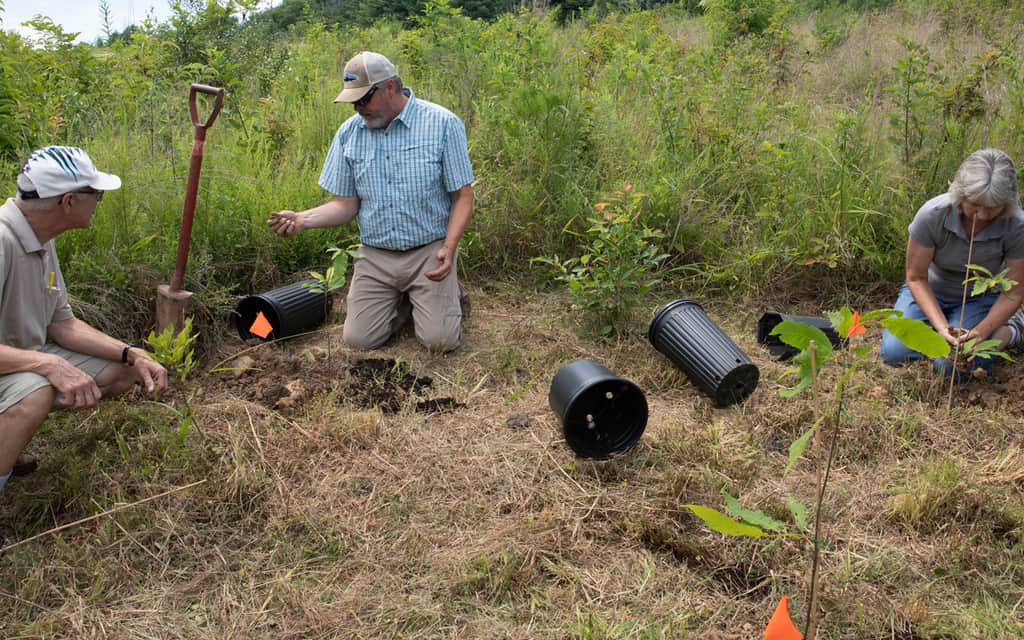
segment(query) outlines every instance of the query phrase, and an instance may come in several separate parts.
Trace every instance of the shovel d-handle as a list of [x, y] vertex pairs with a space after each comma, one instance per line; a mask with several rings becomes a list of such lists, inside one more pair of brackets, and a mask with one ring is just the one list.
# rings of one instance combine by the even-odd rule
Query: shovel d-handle
[[[201, 168], [206, 131], [216, 119], [222, 107], [225, 92], [223, 88], [217, 88], [200, 84], [192, 84], [190, 88], [189, 103], [192, 122], [194, 126], [194, 142], [192, 150], [189, 174], [184, 203], [175, 268], [169, 287], [172, 292], [181, 290], [190, 247], [190, 240]], [[215, 96], [214, 108], [204, 124], [199, 121], [196, 97], [199, 92]]]
[[[212, 125], [221, 110], [225, 93], [224, 89], [201, 84], [192, 84], [190, 88], [189, 105], [193, 125], [198, 128], [200, 127], [204, 129]], [[204, 93], [210, 95], [215, 96], [215, 100], [213, 108], [205, 123], [201, 124], [198, 116], [197, 101], [197, 93]]]

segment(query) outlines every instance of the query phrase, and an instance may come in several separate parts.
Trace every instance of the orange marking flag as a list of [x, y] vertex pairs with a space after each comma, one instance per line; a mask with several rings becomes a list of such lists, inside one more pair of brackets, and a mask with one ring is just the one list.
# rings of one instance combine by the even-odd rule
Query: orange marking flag
[[850, 325], [847, 333], [847, 337], [850, 338], [860, 335], [866, 332], [866, 327], [860, 323], [860, 319], [859, 312], [855, 311], [852, 316]]
[[765, 630], [765, 640], [802, 640], [802, 635], [794, 626], [789, 615], [788, 596], [783, 596]]
[[264, 339], [273, 331], [273, 327], [261, 311], [258, 312], [255, 320], [249, 329], [250, 333]]

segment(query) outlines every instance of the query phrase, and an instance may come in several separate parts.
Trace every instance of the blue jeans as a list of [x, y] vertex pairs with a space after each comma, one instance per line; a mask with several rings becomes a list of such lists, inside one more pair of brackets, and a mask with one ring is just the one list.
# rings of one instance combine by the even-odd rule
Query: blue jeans
[[[974, 327], [984, 319], [998, 298], [998, 293], [989, 293], [967, 299], [966, 304], [938, 302], [940, 309], [947, 319], [950, 326], [969, 329]], [[923, 358], [923, 355], [910, 349], [886, 329], [882, 335], [881, 354], [884, 363], [893, 366], [898, 366], [907, 362]], [[913, 297], [907, 285], [903, 284], [894, 307], [903, 313], [903, 317], [921, 320], [930, 325], [925, 315]], [[933, 360], [935, 370], [948, 377], [952, 374], [953, 366], [949, 359], [942, 357]], [[994, 361], [990, 358], [977, 358], [974, 363], [975, 368], [982, 367], [989, 375], [994, 371]], [[966, 381], [970, 376], [965, 372], [957, 372], [957, 381]], [[960, 325], [961, 309], [963, 309], [963, 326]]]

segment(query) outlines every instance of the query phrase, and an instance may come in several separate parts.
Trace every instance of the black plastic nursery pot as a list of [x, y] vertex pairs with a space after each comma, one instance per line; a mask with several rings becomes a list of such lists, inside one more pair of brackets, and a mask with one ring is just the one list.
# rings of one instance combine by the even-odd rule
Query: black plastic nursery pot
[[782, 342], [778, 336], [770, 335], [774, 327], [784, 321], [798, 322], [812, 326], [822, 330], [834, 347], [839, 348], [844, 346], [844, 342], [832, 326], [829, 318], [783, 314], [773, 311], [766, 311], [759, 320], [757, 327], [757, 339], [758, 343], [765, 345], [773, 358], [777, 360], [786, 360], [797, 354], [798, 350]]
[[759, 379], [759, 370], [750, 359], [708, 316], [698, 303], [690, 299], [678, 299], [663, 306], [656, 314], [649, 327], [648, 338], [655, 349], [668, 357], [677, 368], [681, 369], [696, 386], [713, 398], [718, 407], [726, 407], [743, 401], [755, 390]]
[[[268, 341], [298, 334], [317, 326], [325, 320], [329, 299], [326, 292], [317, 292], [309, 286], [317, 282], [311, 279], [298, 282], [263, 293], [246, 297], [239, 302], [234, 312], [235, 322], [238, 333], [243, 340], [253, 338]], [[273, 329], [265, 338], [253, 333], [250, 329], [261, 311]]]
[[604, 366], [591, 360], [580, 359], [563, 366], [553, 378], [549, 393], [549, 404], [561, 421], [566, 442], [577, 455], [584, 458], [603, 459], [628, 450], [638, 442], [645, 429], [648, 417], [648, 406], [644, 394], [634, 383], [616, 376]]

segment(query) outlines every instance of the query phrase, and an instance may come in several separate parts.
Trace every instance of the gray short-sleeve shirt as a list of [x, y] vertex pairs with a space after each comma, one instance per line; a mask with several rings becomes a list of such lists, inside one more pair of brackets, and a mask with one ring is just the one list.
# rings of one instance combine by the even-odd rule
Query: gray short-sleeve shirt
[[[963, 283], [967, 275], [966, 267], [970, 250], [970, 230], [963, 227], [959, 208], [952, 205], [949, 193], [931, 199], [920, 208], [909, 226], [910, 237], [923, 246], [936, 249], [928, 271], [928, 282], [937, 299], [944, 303], [955, 303], [961, 301]], [[1004, 268], [1005, 259], [1024, 259], [1024, 215], [1004, 213], [976, 234], [970, 262], [984, 267], [995, 274]]]
[[53, 240], [41, 244], [13, 199], [8, 199], [0, 208], [0, 343], [16, 348], [37, 350], [46, 343], [47, 327], [52, 323], [74, 317], [67, 299], [65, 286]]

